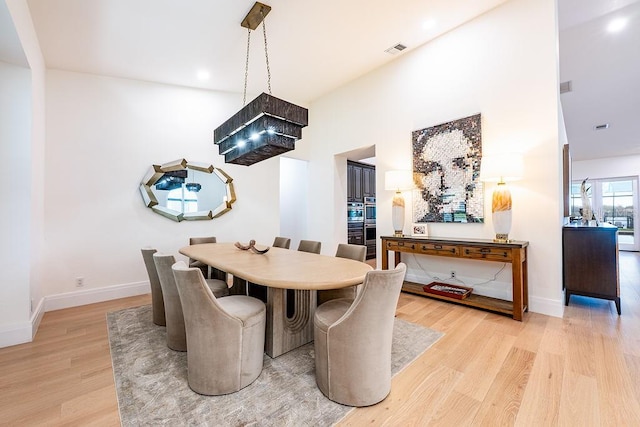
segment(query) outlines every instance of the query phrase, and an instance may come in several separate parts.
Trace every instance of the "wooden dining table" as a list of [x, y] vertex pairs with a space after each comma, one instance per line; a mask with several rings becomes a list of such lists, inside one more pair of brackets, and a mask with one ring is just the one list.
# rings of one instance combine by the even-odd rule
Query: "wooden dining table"
[[[264, 254], [258, 254], [251, 251], [238, 249], [233, 243], [212, 243], [186, 246], [178, 250], [181, 254], [204, 263], [234, 276], [234, 285], [231, 290], [231, 294], [244, 294], [247, 288], [241, 284], [247, 281], [267, 287], [266, 298], [267, 321], [266, 325], [265, 352], [274, 358], [313, 340], [313, 320], [316, 304], [316, 290], [338, 289], [363, 283], [366, 273], [372, 270], [372, 266], [359, 261], [274, 247]], [[267, 248], [258, 244], [256, 248]]]

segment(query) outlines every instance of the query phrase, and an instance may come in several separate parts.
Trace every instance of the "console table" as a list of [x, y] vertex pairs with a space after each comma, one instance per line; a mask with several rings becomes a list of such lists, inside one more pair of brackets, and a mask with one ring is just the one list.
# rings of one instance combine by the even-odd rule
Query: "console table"
[[408, 237], [382, 236], [382, 269], [388, 269], [389, 250], [394, 252], [394, 266], [400, 262], [402, 252], [415, 254], [506, 263], [512, 263], [512, 278], [513, 302], [505, 300], [472, 294], [463, 299], [458, 299], [424, 292], [422, 284], [405, 281], [401, 291], [459, 304], [470, 306], [512, 316], [516, 320], [522, 321], [524, 312], [528, 311], [528, 277], [527, 254], [528, 241], [511, 241], [507, 243], [501, 243], [486, 239], [472, 239], [417, 237]]

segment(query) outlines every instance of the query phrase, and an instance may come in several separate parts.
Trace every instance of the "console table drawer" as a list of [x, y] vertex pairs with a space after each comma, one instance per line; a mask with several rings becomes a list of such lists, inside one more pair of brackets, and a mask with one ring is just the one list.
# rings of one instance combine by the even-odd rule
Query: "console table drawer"
[[464, 247], [462, 251], [462, 256], [468, 258], [480, 259], [484, 259], [498, 261], [510, 262], [512, 258], [512, 254], [511, 250], [507, 249], [484, 247]]
[[396, 252], [414, 252], [418, 250], [419, 245], [413, 242], [392, 241], [388, 241], [384, 249]]
[[460, 251], [459, 246], [442, 244], [432, 243], [417, 244], [419, 253], [424, 254], [430, 255], [445, 256], [460, 256]]

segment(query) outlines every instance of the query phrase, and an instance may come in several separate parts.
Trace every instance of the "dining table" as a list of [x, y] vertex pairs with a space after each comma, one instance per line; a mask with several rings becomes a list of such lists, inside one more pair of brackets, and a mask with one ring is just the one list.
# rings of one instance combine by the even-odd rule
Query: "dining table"
[[[247, 290], [246, 281], [266, 287], [266, 323], [265, 352], [273, 358], [313, 341], [313, 321], [316, 305], [316, 291], [321, 290], [338, 289], [363, 283], [366, 273], [373, 269], [370, 265], [356, 260], [273, 247], [263, 254], [238, 248], [234, 243], [221, 242], [186, 246], [178, 250], [181, 254], [232, 275], [234, 284], [230, 290], [230, 294], [246, 294]], [[267, 246], [256, 244], [256, 249], [266, 249]]]

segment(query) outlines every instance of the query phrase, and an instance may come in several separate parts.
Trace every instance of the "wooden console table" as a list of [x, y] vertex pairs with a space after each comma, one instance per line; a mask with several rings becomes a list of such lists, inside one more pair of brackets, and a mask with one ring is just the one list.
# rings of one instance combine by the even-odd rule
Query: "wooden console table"
[[512, 276], [513, 302], [505, 300], [472, 294], [464, 299], [459, 299], [427, 293], [423, 291], [423, 284], [405, 281], [402, 290], [406, 292], [459, 304], [470, 306], [512, 316], [516, 320], [522, 321], [524, 312], [528, 311], [528, 278], [527, 253], [528, 241], [511, 241], [507, 243], [500, 243], [485, 239], [431, 238], [382, 236], [382, 269], [388, 269], [389, 250], [394, 252], [394, 266], [400, 262], [402, 252], [415, 254], [508, 263], [512, 263]]

